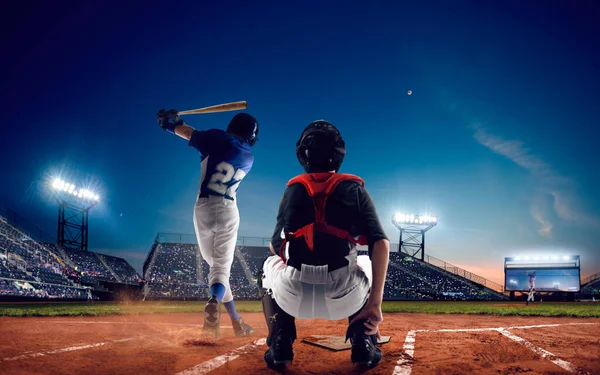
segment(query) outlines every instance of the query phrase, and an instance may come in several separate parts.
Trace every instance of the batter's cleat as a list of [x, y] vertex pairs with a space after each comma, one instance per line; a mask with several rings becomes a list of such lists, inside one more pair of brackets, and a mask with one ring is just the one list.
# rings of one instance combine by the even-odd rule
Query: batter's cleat
[[278, 369], [293, 361], [294, 354], [293, 353], [293, 339], [284, 335], [279, 331], [277, 335], [276, 334], [272, 341], [272, 344], [266, 352], [264, 356], [264, 359], [268, 367], [271, 368]]
[[232, 325], [236, 336], [247, 336], [251, 335], [254, 331], [252, 327], [244, 322], [243, 321], [241, 317], [240, 319], [236, 320], [232, 320]]
[[220, 305], [215, 295], [213, 295], [209, 300], [205, 307], [204, 312], [204, 318], [203, 333], [215, 336], [215, 338], [220, 338]]
[[377, 365], [382, 360], [382, 355], [381, 351], [377, 346], [377, 335], [368, 335], [364, 332], [365, 328], [364, 323], [364, 319], [351, 324], [348, 328], [346, 340], [350, 339], [351, 345], [351, 361], [353, 363], [370, 367]]

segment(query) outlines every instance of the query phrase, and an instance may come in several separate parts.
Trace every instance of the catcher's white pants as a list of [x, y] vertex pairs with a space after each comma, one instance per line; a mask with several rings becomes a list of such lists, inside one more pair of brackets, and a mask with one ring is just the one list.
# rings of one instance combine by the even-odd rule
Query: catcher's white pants
[[290, 315], [302, 319], [321, 318], [331, 320], [337, 320], [346, 318], [359, 311], [367, 301], [372, 283], [372, 277], [371, 262], [368, 256], [357, 256], [355, 252], [349, 257], [350, 261], [348, 266], [329, 272], [325, 266], [318, 267], [302, 265], [302, 272], [293, 267], [285, 265], [280, 257], [276, 255], [267, 258], [263, 266], [264, 277], [263, 282], [263, 287], [272, 290], [273, 297], [279, 306]]
[[211, 196], [197, 199], [194, 209], [194, 226], [201, 255], [210, 267], [208, 278], [209, 285], [220, 283], [224, 285], [226, 289], [222, 302], [228, 302], [233, 300], [229, 282], [232, 263], [233, 263], [239, 225], [239, 213], [236, 201], [231, 200], [216, 196]]

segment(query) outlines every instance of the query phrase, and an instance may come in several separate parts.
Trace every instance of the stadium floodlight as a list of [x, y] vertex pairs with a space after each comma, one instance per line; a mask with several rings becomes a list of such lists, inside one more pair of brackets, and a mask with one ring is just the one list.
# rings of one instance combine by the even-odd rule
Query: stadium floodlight
[[560, 258], [557, 256], [552, 256], [552, 260], [557, 260]]
[[563, 256], [562, 259], [564, 260], [568, 260], [571, 258], [568, 256]]
[[395, 213], [392, 218], [393, 223], [398, 224], [405, 224], [428, 225], [436, 225], [438, 220], [437, 216], [433, 216], [428, 214], [419, 215], [399, 213]]
[[88, 232], [89, 210], [97, 204], [100, 200], [100, 195], [88, 187], [85, 187], [63, 179], [59, 177], [55, 177], [49, 181], [48, 185], [52, 195], [57, 201], [59, 205], [58, 220], [58, 245], [64, 248], [78, 250], [87, 250], [88, 244]]
[[428, 213], [418, 215], [399, 212], [397, 212], [392, 215], [392, 223], [400, 230], [399, 249], [402, 252], [410, 256], [415, 257], [420, 253], [419, 259], [424, 260], [424, 252], [425, 232], [437, 225], [438, 219], [437, 217]]
[[58, 193], [62, 192], [69, 196], [73, 196], [78, 198], [84, 201], [93, 201], [98, 202], [100, 199], [100, 195], [86, 188], [79, 187], [72, 183], [63, 180], [59, 178], [54, 178], [51, 184], [51, 187], [54, 192]]

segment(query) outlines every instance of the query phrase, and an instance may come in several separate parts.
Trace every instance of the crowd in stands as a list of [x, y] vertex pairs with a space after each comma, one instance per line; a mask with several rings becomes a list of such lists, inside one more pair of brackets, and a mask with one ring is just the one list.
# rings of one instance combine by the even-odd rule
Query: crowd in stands
[[[36, 241], [9, 223], [4, 217], [0, 216], [0, 296], [21, 297], [48, 299], [58, 298], [63, 299], [89, 299], [88, 290], [83, 285], [98, 285], [100, 281], [120, 282], [129, 284], [138, 285], [141, 279], [133, 269], [124, 259], [98, 254], [92, 252], [60, 249], [55, 245]], [[111, 270], [102, 263], [103, 259]], [[117, 280], [114, 275], [118, 276], [123, 281]]]
[[591, 296], [597, 299], [600, 299], [600, 278], [593, 280], [586, 284], [582, 286], [580, 293], [580, 295], [585, 296]]
[[[208, 265], [201, 255], [196, 244], [160, 243], [154, 245], [144, 267], [144, 279], [140, 277], [129, 263], [122, 258], [86, 251], [63, 249], [51, 244], [35, 241], [13, 226], [0, 215], [0, 296], [17, 296], [42, 298], [87, 299], [87, 291], [82, 287], [89, 286], [101, 289], [105, 283], [125, 284], [134, 288], [141, 284], [144, 299], [179, 299], [202, 300], [208, 298]], [[496, 300], [502, 296], [476, 283], [432, 265], [397, 252], [391, 252], [384, 298], [390, 300]], [[235, 299], [258, 299], [257, 276], [264, 261], [270, 254], [269, 248], [261, 246], [238, 246], [231, 270], [230, 285]], [[595, 280], [584, 287], [581, 292], [589, 290], [592, 294], [600, 292], [600, 280]]]
[[104, 265], [95, 253], [88, 251], [65, 249], [66, 254], [75, 265], [74, 270], [80, 274], [82, 282], [93, 284], [99, 281], [110, 282], [119, 282]]
[[[498, 294], [473, 282], [450, 273], [442, 269], [397, 252], [391, 253], [384, 293], [384, 298], [388, 300], [496, 300], [500, 298]], [[161, 244], [152, 269], [145, 277], [149, 288], [145, 291], [146, 298], [174, 298], [203, 299], [207, 298], [208, 265], [200, 256], [196, 244]], [[240, 246], [231, 268], [230, 286], [235, 299], [258, 299], [258, 291], [256, 279], [259, 270], [270, 251], [265, 247]], [[196, 264], [201, 264], [200, 282], [190, 282], [196, 280]], [[242, 256], [245, 262], [241, 263], [237, 256]]]
[[[143, 294], [146, 299], [205, 299], [208, 295], [208, 280], [209, 266], [198, 251], [198, 246], [194, 244], [172, 244], [166, 243], [155, 247], [153, 252], [150, 256], [154, 258], [149, 263], [149, 267], [144, 275], [145, 283]], [[235, 299], [257, 299], [258, 291], [255, 280], [248, 279], [247, 274], [252, 275], [252, 269], [247, 273], [242, 264], [236, 256], [231, 269], [230, 286]], [[200, 272], [196, 272], [199, 264], [201, 268]]]
[[388, 270], [388, 281], [392, 282], [390, 286], [385, 292], [384, 298], [392, 299], [424, 299], [447, 300], [496, 300], [500, 298], [498, 294], [468, 280], [452, 274], [444, 270], [401, 253], [395, 252], [390, 254], [390, 260]]
[[47, 284], [5, 279], [0, 279], [0, 296], [21, 297], [25, 297], [39, 299], [88, 299], [88, 293], [86, 289], [66, 286], [53, 285]]
[[144, 297], [147, 299], [203, 299], [205, 296], [204, 290], [206, 287], [202, 280], [198, 280], [197, 269], [197, 260], [198, 246], [194, 244], [160, 244], [154, 248], [151, 255], [152, 259], [144, 276], [145, 283], [144, 290]]
[[111, 270], [115, 273], [122, 283], [128, 284], [135, 285], [139, 284], [142, 280], [132, 266], [128, 263], [122, 258], [96, 253], [97, 256], [104, 261]]

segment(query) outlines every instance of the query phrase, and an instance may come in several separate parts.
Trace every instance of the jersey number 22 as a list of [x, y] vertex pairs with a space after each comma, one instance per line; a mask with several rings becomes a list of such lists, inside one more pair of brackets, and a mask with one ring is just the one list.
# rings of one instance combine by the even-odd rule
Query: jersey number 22
[[[224, 161], [215, 166], [215, 173], [213, 173], [207, 187], [208, 188], [220, 194], [231, 197], [235, 197], [236, 191], [242, 179], [245, 177], [246, 173], [241, 169], [235, 171], [233, 166]], [[228, 184], [233, 180], [237, 181], [231, 185]]]

